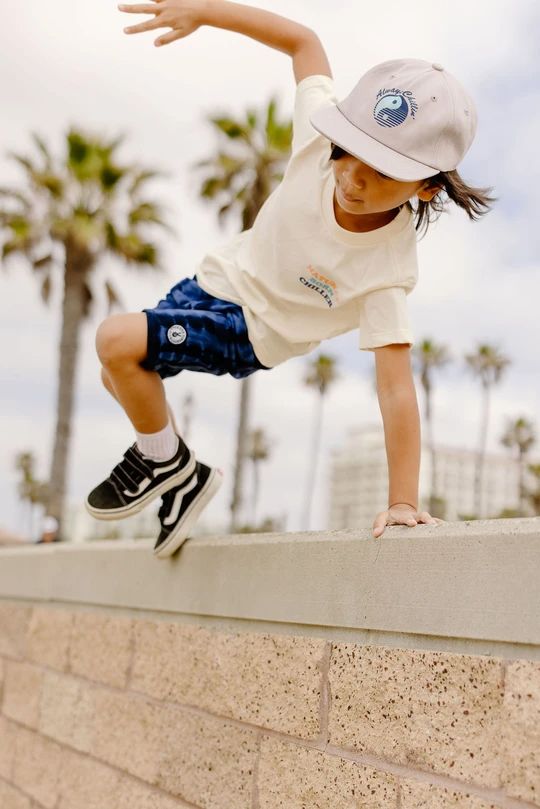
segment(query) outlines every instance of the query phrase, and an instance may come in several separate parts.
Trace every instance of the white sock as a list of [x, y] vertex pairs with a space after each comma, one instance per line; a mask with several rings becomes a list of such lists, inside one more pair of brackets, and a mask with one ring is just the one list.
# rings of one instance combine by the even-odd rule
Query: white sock
[[170, 420], [169, 419], [167, 426], [159, 432], [149, 434], [136, 432], [137, 438], [137, 446], [143, 455], [155, 461], [166, 461], [173, 457], [178, 448], [179, 442], [178, 436], [175, 433]]

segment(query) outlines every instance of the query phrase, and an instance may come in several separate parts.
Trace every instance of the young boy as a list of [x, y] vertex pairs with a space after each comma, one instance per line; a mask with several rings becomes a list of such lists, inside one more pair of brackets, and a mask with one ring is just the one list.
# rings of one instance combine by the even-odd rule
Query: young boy
[[182, 279], [154, 309], [109, 317], [99, 326], [96, 343], [105, 387], [118, 399], [135, 429], [137, 440], [111, 474], [89, 494], [86, 506], [99, 519], [116, 519], [135, 513], [161, 494], [164, 498], [159, 514], [162, 529], [153, 552], [160, 558], [172, 554], [185, 541], [199, 514], [220, 486], [221, 474], [198, 461], [179, 436], [166, 401], [162, 379], [186, 369], [242, 377], [311, 351], [321, 340], [360, 327], [360, 349], [374, 351], [379, 402], [384, 425], [389, 473], [389, 507], [374, 518], [373, 536], [382, 536], [386, 525], [441, 522], [418, 508], [420, 423], [410, 359], [411, 336], [405, 301], [417, 280], [416, 237], [410, 200], [416, 199], [417, 228], [433, 211], [443, 210], [439, 194], [443, 191], [473, 218], [489, 205], [485, 190], [468, 188], [455, 170], [473, 140], [476, 126], [475, 105], [460, 85], [442, 66], [408, 58], [378, 65], [363, 76], [348, 97], [338, 103], [334, 95], [331, 70], [321, 42], [312, 30], [273, 13], [223, 0], [161, 0], [157, 3], [118, 6], [123, 12], [151, 14], [152, 19], [125, 29], [128, 34], [168, 27], [173, 30], [157, 39], [155, 45], [171, 43], [205, 24], [241, 33], [291, 55], [297, 87], [293, 126], [292, 155], [283, 180], [263, 206], [253, 227], [205, 256], [193, 279]]

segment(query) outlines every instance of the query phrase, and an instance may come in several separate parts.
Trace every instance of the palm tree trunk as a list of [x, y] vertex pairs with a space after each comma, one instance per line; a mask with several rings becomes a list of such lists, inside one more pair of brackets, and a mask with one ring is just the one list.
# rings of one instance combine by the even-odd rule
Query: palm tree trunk
[[308, 531], [310, 527], [312, 499], [316, 481], [316, 474], [318, 462], [323, 411], [323, 407], [324, 395], [320, 394], [316, 409], [316, 414], [312, 439], [312, 451], [310, 463], [308, 471], [307, 484], [305, 495], [305, 502], [303, 515], [302, 528]]
[[[243, 475], [245, 463], [249, 414], [251, 394], [251, 377], [247, 376], [241, 382], [240, 401], [235, 463], [232, 498], [230, 507], [231, 511], [230, 532], [236, 532], [238, 525], [238, 517], [243, 503]], [[242, 214], [242, 231], [252, 228], [259, 211], [270, 192], [269, 180], [266, 175], [258, 174], [252, 196]]]
[[524, 475], [524, 466], [525, 454], [520, 447], [518, 460], [519, 466], [519, 515], [523, 517], [525, 514], [525, 498]]
[[251, 393], [251, 378], [248, 376], [241, 380], [239, 414], [237, 432], [236, 454], [232, 496], [231, 505], [231, 512], [230, 531], [234, 533], [238, 527], [238, 518], [242, 504], [243, 498], [243, 480], [244, 462], [246, 457], [247, 443], [248, 423]]
[[257, 505], [258, 501], [260, 480], [259, 461], [253, 460], [253, 489], [252, 512], [252, 522], [254, 528], [257, 525], [256, 521]]
[[79, 345], [80, 327], [84, 312], [84, 294], [86, 271], [90, 265], [87, 260], [82, 262], [71, 259], [67, 250], [66, 265], [64, 276], [64, 295], [62, 309], [62, 317], [58, 379], [57, 405], [56, 409], [57, 417], [48, 490], [47, 513], [62, 523], [65, 501], [68, 457], [71, 438], [76, 368]]
[[482, 518], [483, 514], [483, 496], [484, 474], [484, 462], [486, 450], [489, 415], [489, 398], [490, 392], [489, 385], [483, 384], [483, 390], [484, 394], [483, 401], [483, 412], [481, 426], [480, 444], [476, 467], [475, 482], [475, 511], [477, 518]]

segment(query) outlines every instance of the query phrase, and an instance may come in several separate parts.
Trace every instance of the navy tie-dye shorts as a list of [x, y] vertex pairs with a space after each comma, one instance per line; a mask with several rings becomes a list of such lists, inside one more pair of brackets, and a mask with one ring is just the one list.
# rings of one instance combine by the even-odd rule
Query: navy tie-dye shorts
[[220, 375], [228, 373], [236, 378], [243, 378], [258, 370], [267, 370], [256, 357], [249, 339], [245, 319], [240, 305], [216, 298], [203, 290], [195, 279], [184, 279], [174, 286], [155, 308], [142, 310], [147, 314], [148, 332], [148, 355], [141, 364], [144, 369], [156, 371], [163, 378], [173, 376], [184, 370], [190, 370]]

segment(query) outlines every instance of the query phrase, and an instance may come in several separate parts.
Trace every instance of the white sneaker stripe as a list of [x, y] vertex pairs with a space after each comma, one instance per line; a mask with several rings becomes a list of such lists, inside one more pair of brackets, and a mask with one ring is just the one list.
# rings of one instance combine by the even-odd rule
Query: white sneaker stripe
[[198, 484], [198, 477], [196, 472], [191, 479], [186, 485], [178, 490], [175, 496], [170, 513], [163, 521], [163, 525], [172, 525], [176, 520], [180, 512], [183, 500], [185, 494], [189, 493]]
[[[124, 490], [123, 494], [132, 497], [136, 497], [142, 493], [152, 481], [149, 477], [143, 479], [135, 491], [131, 491], [127, 489]], [[177, 461], [171, 465], [158, 469], [154, 470], [153, 475], [154, 480], [159, 476], [171, 471], [177, 468], [178, 464]]]
[[141, 494], [147, 487], [151, 482], [150, 478], [144, 478], [141, 482], [138, 487], [134, 492], [127, 489], [123, 490], [123, 494], [131, 497], [135, 497]]

